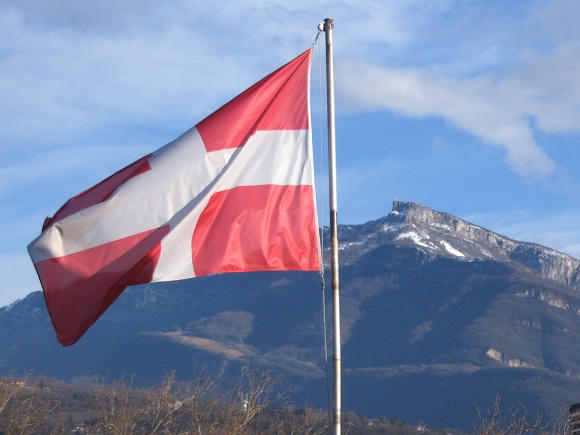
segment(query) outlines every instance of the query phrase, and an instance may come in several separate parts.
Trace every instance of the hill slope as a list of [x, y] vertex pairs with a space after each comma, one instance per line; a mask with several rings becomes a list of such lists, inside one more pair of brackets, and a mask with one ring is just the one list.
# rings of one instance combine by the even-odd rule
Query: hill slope
[[[427, 422], [429, 426], [472, 429], [476, 406], [487, 407], [499, 393], [507, 404], [521, 402], [532, 412], [538, 411], [549, 417], [559, 416], [580, 397], [580, 261], [543, 246], [516, 241], [419, 204], [395, 201], [390, 215], [364, 225], [340, 226], [342, 334], [343, 344], [343, 408], [362, 414]], [[159, 380], [166, 371], [176, 370], [181, 378], [193, 375], [193, 368], [205, 366], [217, 371], [225, 368], [235, 377], [243, 365], [257, 365], [290, 374], [296, 399], [324, 407], [326, 398], [320, 277], [313, 272], [231, 274], [129, 288], [77, 345], [64, 349], [56, 342], [40, 291], [0, 311], [0, 369], [5, 373], [20, 369], [71, 381], [98, 374], [113, 377], [131, 373], [143, 382]]]

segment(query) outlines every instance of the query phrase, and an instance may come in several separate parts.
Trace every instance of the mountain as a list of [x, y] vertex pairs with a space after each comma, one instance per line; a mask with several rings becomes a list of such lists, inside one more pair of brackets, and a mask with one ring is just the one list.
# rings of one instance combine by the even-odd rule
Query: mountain
[[[395, 201], [389, 215], [363, 225], [339, 226], [343, 361], [343, 409], [372, 417], [386, 416], [443, 427], [471, 430], [477, 421], [476, 409], [489, 407], [499, 393], [505, 406], [521, 404], [532, 414], [539, 412], [547, 418], [561, 417], [572, 403], [580, 401], [580, 261], [541, 245], [513, 240], [452, 216], [415, 203]], [[56, 341], [41, 292], [32, 293], [26, 298], [0, 310], [0, 370], [4, 373], [26, 371], [76, 382], [98, 375], [113, 378], [134, 374], [139, 382], [157, 382], [165, 372], [175, 370], [182, 379], [192, 375], [200, 366], [238, 376], [242, 366], [259, 366], [288, 374], [296, 402], [326, 407], [322, 282], [318, 273], [292, 272], [270, 272], [212, 276], [177, 282], [151, 284], [127, 289], [77, 345], [63, 349]], [[324, 246], [328, 246], [328, 234], [324, 230]], [[328, 294], [326, 312], [331, 312]]]

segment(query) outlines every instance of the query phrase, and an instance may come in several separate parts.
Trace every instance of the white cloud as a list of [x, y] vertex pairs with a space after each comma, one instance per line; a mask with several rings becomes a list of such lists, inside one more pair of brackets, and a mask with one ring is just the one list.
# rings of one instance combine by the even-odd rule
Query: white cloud
[[503, 148], [510, 166], [520, 175], [531, 178], [546, 176], [555, 170], [556, 164], [536, 142], [531, 123], [530, 114], [539, 120], [538, 127], [543, 125], [541, 121], [548, 121], [553, 110], [564, 110], [572, 117], [577, 117], [576, 108], [568, 104], [567, 110], [561, 108], [561, 99], [545, 102], [539, 100], [549, 98], [549, 94], [533, 95], [540, 90], [527, 88], [520, 80], [502, 81], [487, 76], [461, 80], [435, 76], [431, 73], [418, 70], [399, 70], [351, 61], [345, 61], [337, 80], [341, 95], [347, 104], [357, 106], [363, 110], [375, 110], [386, 109], [412, 117], [442, 117], [480, 138], [484, 143]]
[[[504, 5], [500, 10], [476, 4], [464, 9], [458, 4], [434, 12], [431, 22], [425, 24], [428, 36], [417, 37], [405, 47], [406, 62], [398, 58], [379, 62], [354, 55], [342, 61], [337, 72], [337, 87], [343, 106], [362, 110], [388, 110], [411, 117], [440, 117], [478, 137], [481, 141], [504, 150], [507, 162], [516, 173], [527, 179], [544, 179], [559, 169], [550, 152], [537, 140], [537, 132], [554, 133], [580, 133], [580, 75], [576, 74], [580, 67], [580, 28], [575, 24], [580, 16], [580, 3], [569, 1], [537, 2], [517, 6], [512, 11]], [[408, 21], [413, 15], [409, 13], [404, 16]]]

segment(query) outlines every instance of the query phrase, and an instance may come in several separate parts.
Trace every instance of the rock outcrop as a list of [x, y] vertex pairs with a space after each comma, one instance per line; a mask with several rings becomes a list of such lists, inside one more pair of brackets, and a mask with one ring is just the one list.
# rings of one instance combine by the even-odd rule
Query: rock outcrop
[[580, 292], [580, 261], [560, 252], [538, 244], [514, 240], [471, 223], [447, 213], [436, 211], [424, 205], [412, 202], [406, 202], [395, 200], [390, 213], [385, 217], [363, 225], [349, 226], [342, 226], [339, 231], [339, 239], [346, 262], [351, 263], [364, 251], [369, 250], [386, 241], [403, 245], [413, 245], [433, 255], [451, 256], [468, 261], [481, 259], [505, 261], [524, 266], [534, 271], [544, 278], [571, 286]]

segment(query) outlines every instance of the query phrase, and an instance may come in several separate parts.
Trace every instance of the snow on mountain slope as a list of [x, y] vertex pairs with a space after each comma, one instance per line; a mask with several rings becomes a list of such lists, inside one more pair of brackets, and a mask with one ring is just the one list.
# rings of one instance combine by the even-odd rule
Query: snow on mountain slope
[[[425, 251], [428, 255], [452, 257], [466, 261], [474, 261], [480, 259], [489, 259], [520, 264], [533, 270], [541, 276], [573, 287], [580, 291], [580, 261], [558, 251], [533, 243], [516, 241], [446, 213], [435, 211], [424, 205], [394, 200], [391, 212], [383, 218], [360, 225], [339, 225], [339, 238], [341, 262], [347, 264], [353, 263], [365, 253], [384, 243], [394, 244], [400, 246], [413, 246]], [[328, 232], [326, 228], [324, 245], [328, 247]]]

